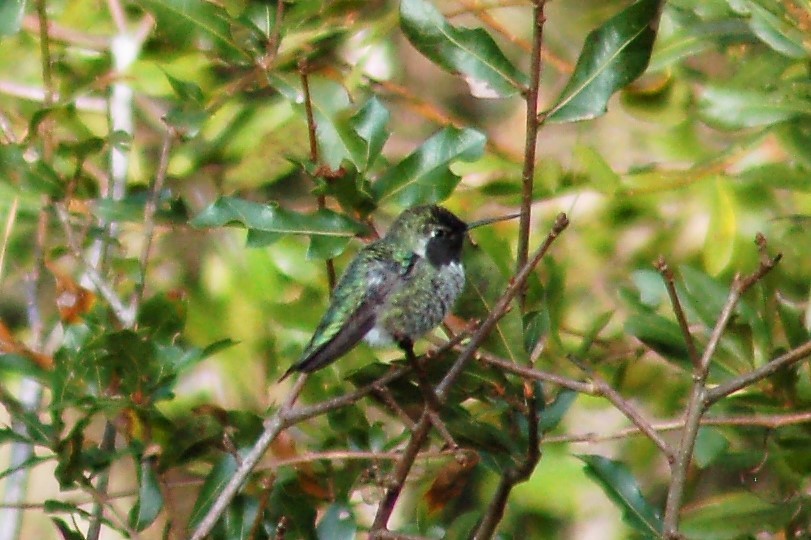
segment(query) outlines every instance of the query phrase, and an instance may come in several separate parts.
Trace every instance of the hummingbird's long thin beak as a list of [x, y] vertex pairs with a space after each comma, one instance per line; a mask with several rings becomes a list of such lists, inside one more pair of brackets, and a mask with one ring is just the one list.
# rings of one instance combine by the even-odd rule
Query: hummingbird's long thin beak
[[492, 218], [488, 218], [471, 222], [467, 224], [467, 231], [481, 226], [503, 221], [519, 218], [521, 216], [521, 212]]

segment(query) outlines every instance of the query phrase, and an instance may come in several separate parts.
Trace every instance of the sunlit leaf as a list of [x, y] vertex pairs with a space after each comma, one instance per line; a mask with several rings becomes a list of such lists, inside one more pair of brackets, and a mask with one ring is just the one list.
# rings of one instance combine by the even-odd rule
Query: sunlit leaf
[[663, 527], [662, 521], [658, 512], [645, 498], [640, 489], [638, 482], [624, 464], [596, 455], [579, 455], [578, 457], [586, 464], [585, 469], [586, 474], [596, 482], [616, 505], [623, 511], [623, 520], [647, 538], [659, 538]]
[[485, 29], [458, 28], [450, 24], [433, 5], [424, 0], [403, 0], [400, 4], [401, 28], [408, 39], [420, 52], [442, 68], [452, 73], [460, 74], [469, 85], [472, 95], [485, 98], [505, 97], [517, 94], [527, 83], [527, 77], [511, 64]]
[[455, 160], [470, 161], [478, 158], [483, 153], [486, 137], [481, 133], [471, 129], [460, 129], [453, 127], [446, 127], [428, 139], [414, 152], [392, 168], [372, 185], [373, 196], [379, 201], [391, 200], [403, 206], [440, 202], [448, 197], [461, 179], [448, 168]]
[[737, 206], [727, 178], [719, 178], [715, 183], [715, 197], [710, 212], [710, 220], [705, 241], [703, 254], [705, 266], [708, 272], [713, 275], [718, 275], [731, 263], [735, 247], [735, 239], [738, 231]]
[[612, 18], [588, 35], [572, 75], [545, 118], [550, 122], [570, 122], [584, 120], [600, 116], [606, 112], [608, 100], [614, 93], [641, 75], [647, 67], [656, 35], [661, 0], [639, 0]]

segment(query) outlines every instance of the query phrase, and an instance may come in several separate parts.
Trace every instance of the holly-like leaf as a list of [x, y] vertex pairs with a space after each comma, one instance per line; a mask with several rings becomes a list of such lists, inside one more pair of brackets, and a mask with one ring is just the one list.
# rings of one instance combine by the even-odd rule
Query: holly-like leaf
[[638, 482], [624, 464], [596, 455], [580, 455], [576, 456], [585, 463], [585, 472], [591, 478], [603, 489], [608, 496], [623, 512], [623, 520], [636, 530], [648, 538], [659, 538], [663, 527], [661, 517], [655, 508], [646, 500], [641, 491]]
[[389, 132], [385, 129], [390, 117], [389, 112], [376, 97], [372, 97], [350, 120], [350, 124], [353, 129], [366, 143], [366, 152], [360, 163], [354, 163], [361, 170], [367, 170], [374, 162], [380, 154], [385, 143], [389, 136]]
[[190, 222], [193, 227], [221, 227], [226, 225], [237, 224], [249, 229], [278, 234], [298, 234], [303, 235], [350, 238], [363, 230], [361, 225], [343, 215], [324, 208], [312, 214], [303, 214], [291, 211], [275, 205], [268, 205], [233, 197], [223, 196], [205, 209]]
[[572, 122], [594, 118], [606, 112], [609, 98], [616, 92], [640, 76], [647, 68], [656, 35], [661, 0], [639, 0], [612, 18], [588, 35], [572, 75], [554, 105], [548, 112], [546, 118], [550, 122]]
[[489, 34], [483, 29], [458, 28], [450, 24], [433, 5], [424, 0], [403, 0], [400, 4], [401, 28], [408, 39], [420, 52], [443, 69], [452, 73], [459, 74], [465, 79], [473, 96], [487, 98], [505, 97], [515, 95], [528, 84], [527, 77], [509, 61]]
[[175, 42], [188, 43], [193, 39], [195, 35], [202, 34], [229, 56], [250, 60], [249, 56], [238, 44], [232, 35], [231, 28], [236, 22], [222, 6], [203, 0], [137, 0], [144, 8], [152, 12], [156, 17], [159, 32]]
[[461, 179], [448, 168], [456, 160], [473, 161], [483, 154], [486, 138], [481, 132], [470, 129], [460, 129], [448, 126], [444, 128], [424, 142], [418, 149], [392, 168], [372, 185], [373, 196], [377, 201], [389, 200], [404, 206], [439, 202], [447, 198]]

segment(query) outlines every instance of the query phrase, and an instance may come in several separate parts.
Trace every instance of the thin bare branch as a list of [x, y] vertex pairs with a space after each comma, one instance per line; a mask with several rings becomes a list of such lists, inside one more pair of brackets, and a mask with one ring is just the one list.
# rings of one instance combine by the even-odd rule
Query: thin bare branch
[[675, 287], [675, 278], [673, 272], [668, 265], [664, 258], [661, 255], [654, 264], [655, 268], [659, 271], [664, 280], [674, 313], [676, 317], [687, 347], [689, 356], [695, 369], [700, 365], [700, 357], [696, 349], [694, 340], [690, 332], [688, 323]]
[[166, 178], [169, 162], [170, 152], [173, 140], [172, 134], [167, 130], [164, 136], [158, 168], [152, 183], [144, 212], [144, 246], [139, 260], [140, 272], [140, 279], [136, 286], [130, 305], [133, 311], [137, 311], [142, 301], [146, 283], [146, 274], [154, 238], [155, 228], [155, 217], [161, 192]]
[[[310, 92], [308, 68], [306, 61], [302, 60], [299, 64], [299, 69], [302, 87], [304, 95], [304, 102], [308, 128], [308, 134], [310, 149], [310, 159], [317, 170], [321, 170], [317, 136], [317, 127], [314, 116], [313, 110], [312, 97]], [[334, 289], [336, 282], [336, 273], [333, 259], [329, 258], [325, 262], [329, 287], [330, 291]], [[317, 204], [319, 209], [325, 208], [325, 199], [324, 195], [317, 195]]]
[[701, 418], [708, 408], [706, 382], [711, 362], [722, 337], [742, 295], [769, 272], [781, 258], [780, 254], [772, 258], [766, 253], [766, 239], [759, 233], [756, 240], [761, 259], [758, 269], [747, 277], [736, 275], [726, 301], [719, 315], [708, 342], [694, 371], [692, 388], [688, 404], [685, 411], [685, 422], [674, 463], [671, 469], [671, 478], [666, 503], [664, 519], [664, 538], [675, 539], [679, 537], [678, 531], [679, 513], [682, 503], [688, 471], [692, 458]]
[[[776, 429], [786, 426], [811, 423], [811, 411], [799, 411], [785, 414], [767, 415], [740, 415], [732, 416], [702, 417], [699, 425], [721, 427], [731, 426], [744, 427], [755, 427], [769, 429]], [[638, 426], [633, 426], [608, 434], [585, 433], [579, 434], [570, 434], [554, 436], [548, 436], [544, 438], [544, 444], [579, 443], [591, 444], [624, 439], [631, 437], [644, 435]], [[659, 433], [684, 429], [684, 418], [654, 422], [650, 426]]]
[[707, 390], [704, 400], [704, 406], [708, 407], [725, 397], [737, 391], [750, 386], [772, 375], [778, 371], [787, 368], [811, 355], [811, 340], [776, 358], [759, 368], [748, 373], [739, 376], [711, 389]]
[[[530, 54], [530, 78], [529, 85], [525, 92], [526, 108], [526, 129], [523, 161], [521, 210], [516, 263], [516, 269], [522, 268], [527, 260], [529, 249], [531, 210], [536, 162], [537, 141], [539, 128], [541, 123], [538, 119], [538, 106], [540, 79], [542, 67], [541, 56], [545, 18], [544, 11], [546, 0], [535, 0], [533, 14], [534, 25], [532, 50]], [[519, 302], [523, 310], [524, 298], [524, 290], [519, 293]]]

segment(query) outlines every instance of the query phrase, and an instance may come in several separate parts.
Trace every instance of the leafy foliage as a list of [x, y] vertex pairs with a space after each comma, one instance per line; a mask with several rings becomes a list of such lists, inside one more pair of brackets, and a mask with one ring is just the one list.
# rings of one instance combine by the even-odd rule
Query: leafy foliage
[[[439, 419], [409, 467], [398, 532], [429, 537], [467, 536], [493, 518], [500, 536], [572, 537], [594, 517], [610, 519], [604, 538], [661, 537], [674, 517], [687, 538], [808, 537], [811, 512], [807, 492], [811, 371], [804, 361], [811, 336], [808, 239], [811, 160], [810, 10], [801, 0], [655, 0], [545, 3], [543, 37], [538, 141], [526, 141], [524, 103], [532, 94], [529, 59], [541, 27], [532, 24], [533, 6], [408, 0], [397, 3], [288, 1], [135, 0], [126, 3], [0, 1], [0, 405], [0, 445], [15, 456], [1, 470], [4, 523], [19, 519], [18, 503], [37, 502], [44, 512], [27, 511], [19, 539], [53, 530], [53, 538], [97, 540], [99, 526], [103, 536], [186, 537], [203, 521], [291, 390], [276, 379], [296, 360], [329, 301], [329, 281], [406, 206], [442, 203], [467, 221], [531, 207], [530, 245], [540, 245], [557, 211], [567, 211], [571, 223], [445, 394]], [[413, 374], [391, 375], [406, 364], [396, 351], [372, 351], [363, 344], [333, 365], [310, 376], [295, 407], [325, 406], [279, 434], [215, 525], [210, 538], [351, 538], [368, 533], [424, 410], [425, 396]], [[465, 247], [466, 289], [440, 335], [474, 334], [515, 279], [518, 223], [504, 222], [473, 230]], [[696, 429], [684, 473], [668, 467], [682, 437], [637, 436], [640, 425], [682, 430], [692, 394], [706, 424]], [[469, 338], [455, 348], [420, 341], [426, 380], [438, 386]], [[729, 294], [779, 251], [784, 258], [776, 269], [755, 277], [739, 300]], [[25, 501], [11, 499], [12, 486], [36, 472]], [[664, 502], [677, 486], [683, 493], [675, 513]], [[712, 393], [765, 369], [730, 394]], [[338, 408], [326, 406], [359, 390], [364, 394]], [[671, 275], [649, 265], [661, 255]], [[750, 242], [759, 231], [769, 240], [758, 248]], [[774, 358], [798, 357], [773, 369]], [[709, 346], [706, 374], [699, 366]]]

